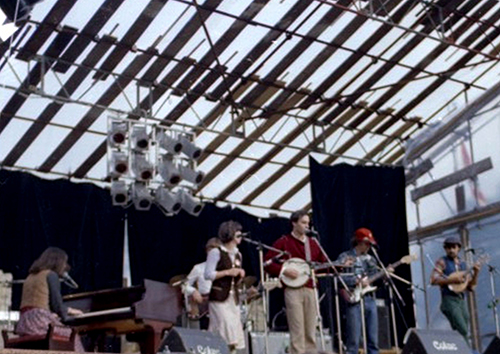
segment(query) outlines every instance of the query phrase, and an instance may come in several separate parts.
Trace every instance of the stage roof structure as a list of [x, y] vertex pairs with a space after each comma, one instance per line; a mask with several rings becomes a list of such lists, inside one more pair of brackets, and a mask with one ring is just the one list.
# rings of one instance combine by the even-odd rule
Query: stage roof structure
[[14, 35], [0, 45], [0, 159], [2, 167], [103, 184], [110, 183], [106, 165], [108, 117], [142, 121], [196, 134], [196, 144], [205, 149], [197, 165], [207, 176], [196, 192], [201, 198], [244, 207], [253, 211], [283, 212], [310, 207], [308, 159], [310, 155], [323, 164], [342, 163], [391, 166], [401, 164], [407, 142], [424, 128], [451, 116], [497, 83], [500, 70], [498, 63], [500, 47], [500, 4], [494, 0], [143, 0], [46, 0], [35, 5], [29, 19], [22, 23]]

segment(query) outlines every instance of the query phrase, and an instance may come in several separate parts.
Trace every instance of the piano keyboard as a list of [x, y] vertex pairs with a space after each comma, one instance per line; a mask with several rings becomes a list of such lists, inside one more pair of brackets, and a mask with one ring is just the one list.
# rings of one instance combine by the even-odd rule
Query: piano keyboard
[[74, 316], [70, 316], [70, 317], [75, 318], [87, 318], [106, 315], [120, 314], [125, 313], [131, 312], [133, 311], [131, 307], [123, 307], [121, 308], [116, 308], [98, 311], [89, 312]]

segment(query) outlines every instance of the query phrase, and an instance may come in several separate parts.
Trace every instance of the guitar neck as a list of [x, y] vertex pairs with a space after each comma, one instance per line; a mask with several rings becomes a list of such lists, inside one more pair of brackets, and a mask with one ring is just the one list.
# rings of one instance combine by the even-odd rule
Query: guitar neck
[[[370, 284], [384, 276], [387, 273], [383, 270], [382, 270], [377, 273], [370, 277], [369, 276], [368, 283]], [[402, 262], [401, 260], [389, 265], [389, 267], [395, 268], [399, 266]]]

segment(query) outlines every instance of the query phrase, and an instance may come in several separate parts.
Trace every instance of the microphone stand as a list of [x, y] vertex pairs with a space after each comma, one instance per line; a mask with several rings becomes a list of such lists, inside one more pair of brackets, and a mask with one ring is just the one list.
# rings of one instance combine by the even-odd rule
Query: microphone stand
[[497, 308], [498, 303], [499, 299], [496, 297], [495, 288], [495, 284], [494, 273], [495, 273], [499, 274], [495, 267], [489, 264], [487, 264], [489, 273], [491, 290], [492, 300], [488, 306], [489, 308], [491, 304], [491, 306], [495, 323], [496, 335], [497, 337], [500, 336], [499, 322]]
[[[337, 278], [338, 280], [339, 278], [342, 285], [350, 298], [352, 295], [344, 280], [340, 275], [336, 267], [333, 263], [324, 249], [316, 238], [312, 237], [312, 238], [318, 246], [320, 250], [327, 260], [334, 272], [334, 282], [335, 300], [336, 314], [337, 334], [338, 338], [339, 354], [343, 354], [343, 344], [341, 328], [340, 309], [339, 294]], [[323, 345], [322, 349], [324, 350], [324, 338], [322, 332], [322, 326], [321, 331], [320, 337], [323, 342], [322, 345]], [[316, 300], [317, 298], [317, 292], [315, 292]], [[319, 313], [319, 302], [318, 304], [318, 315]], [[315, 279], [313, 279], [315, 285]]]
[[399, 346], [397, 332], [394, 303], [394, 298], [393, 294], [395, 293], [403, 306], [407, 306], [406, 305], [403, 299], [395, 285], [389, 273], [384, 265], [381, 261], [375, 247], [371, 247], [372, 252], [385, 274], [387, 280], [389, 284], [389, 295], [391, 314], [391, 318], [393, 329], [394, 340], [394, 344], [397, 349], [396, 349], [399, 353]]
[[264, 249], [275, 251], [279, 254], [272, 258], [277, 260], [289, 252], [283, 251], [278, 249], [264, 244], [260, 241], [255, 241], [245, 236], [241, 238], [247, 242], [256, 246], [259, 254], [259, 264], [260, 280], [259, 291], [263, 294], [262, 296], [264, 315], [266, 321], [266, 325], [264, 327], [264, 344], [265, 349], [264, 353], [269, 354], [268, 329], [269, 320], [268, 299], [268, 290], [264, 286]]

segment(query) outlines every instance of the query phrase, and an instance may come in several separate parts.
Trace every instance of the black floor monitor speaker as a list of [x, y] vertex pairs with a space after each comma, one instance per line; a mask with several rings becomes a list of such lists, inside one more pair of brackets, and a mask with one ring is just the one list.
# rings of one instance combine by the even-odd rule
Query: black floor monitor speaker
[[486, 349], [483, 354], [496, 354], [500, 353], [500, 338], [496, 336], [495, 336]]
[[225, 341], [220, 336], [208, 331], [202, 330], [183, 328], [178, 328], [176, 327], [168, 332], [162, 341], [159, 347], [158, 354], [163, 353], [178, 353], [201, 354], [212, 353], [229, 354], [229, 349]]
[[449, 330], [427, 330], [409, 329], [405, 337], [405, 343], [401, 354], [471, 354], [471, 350], [463, 338], [458, 332]]
[[378, 339], [379, 349], [391, 349], [392, 347], [391, 335], [390, 322], [390, 315], [388, 306], [377, 306], [378, 320], [378, 326], [379, 332]]

